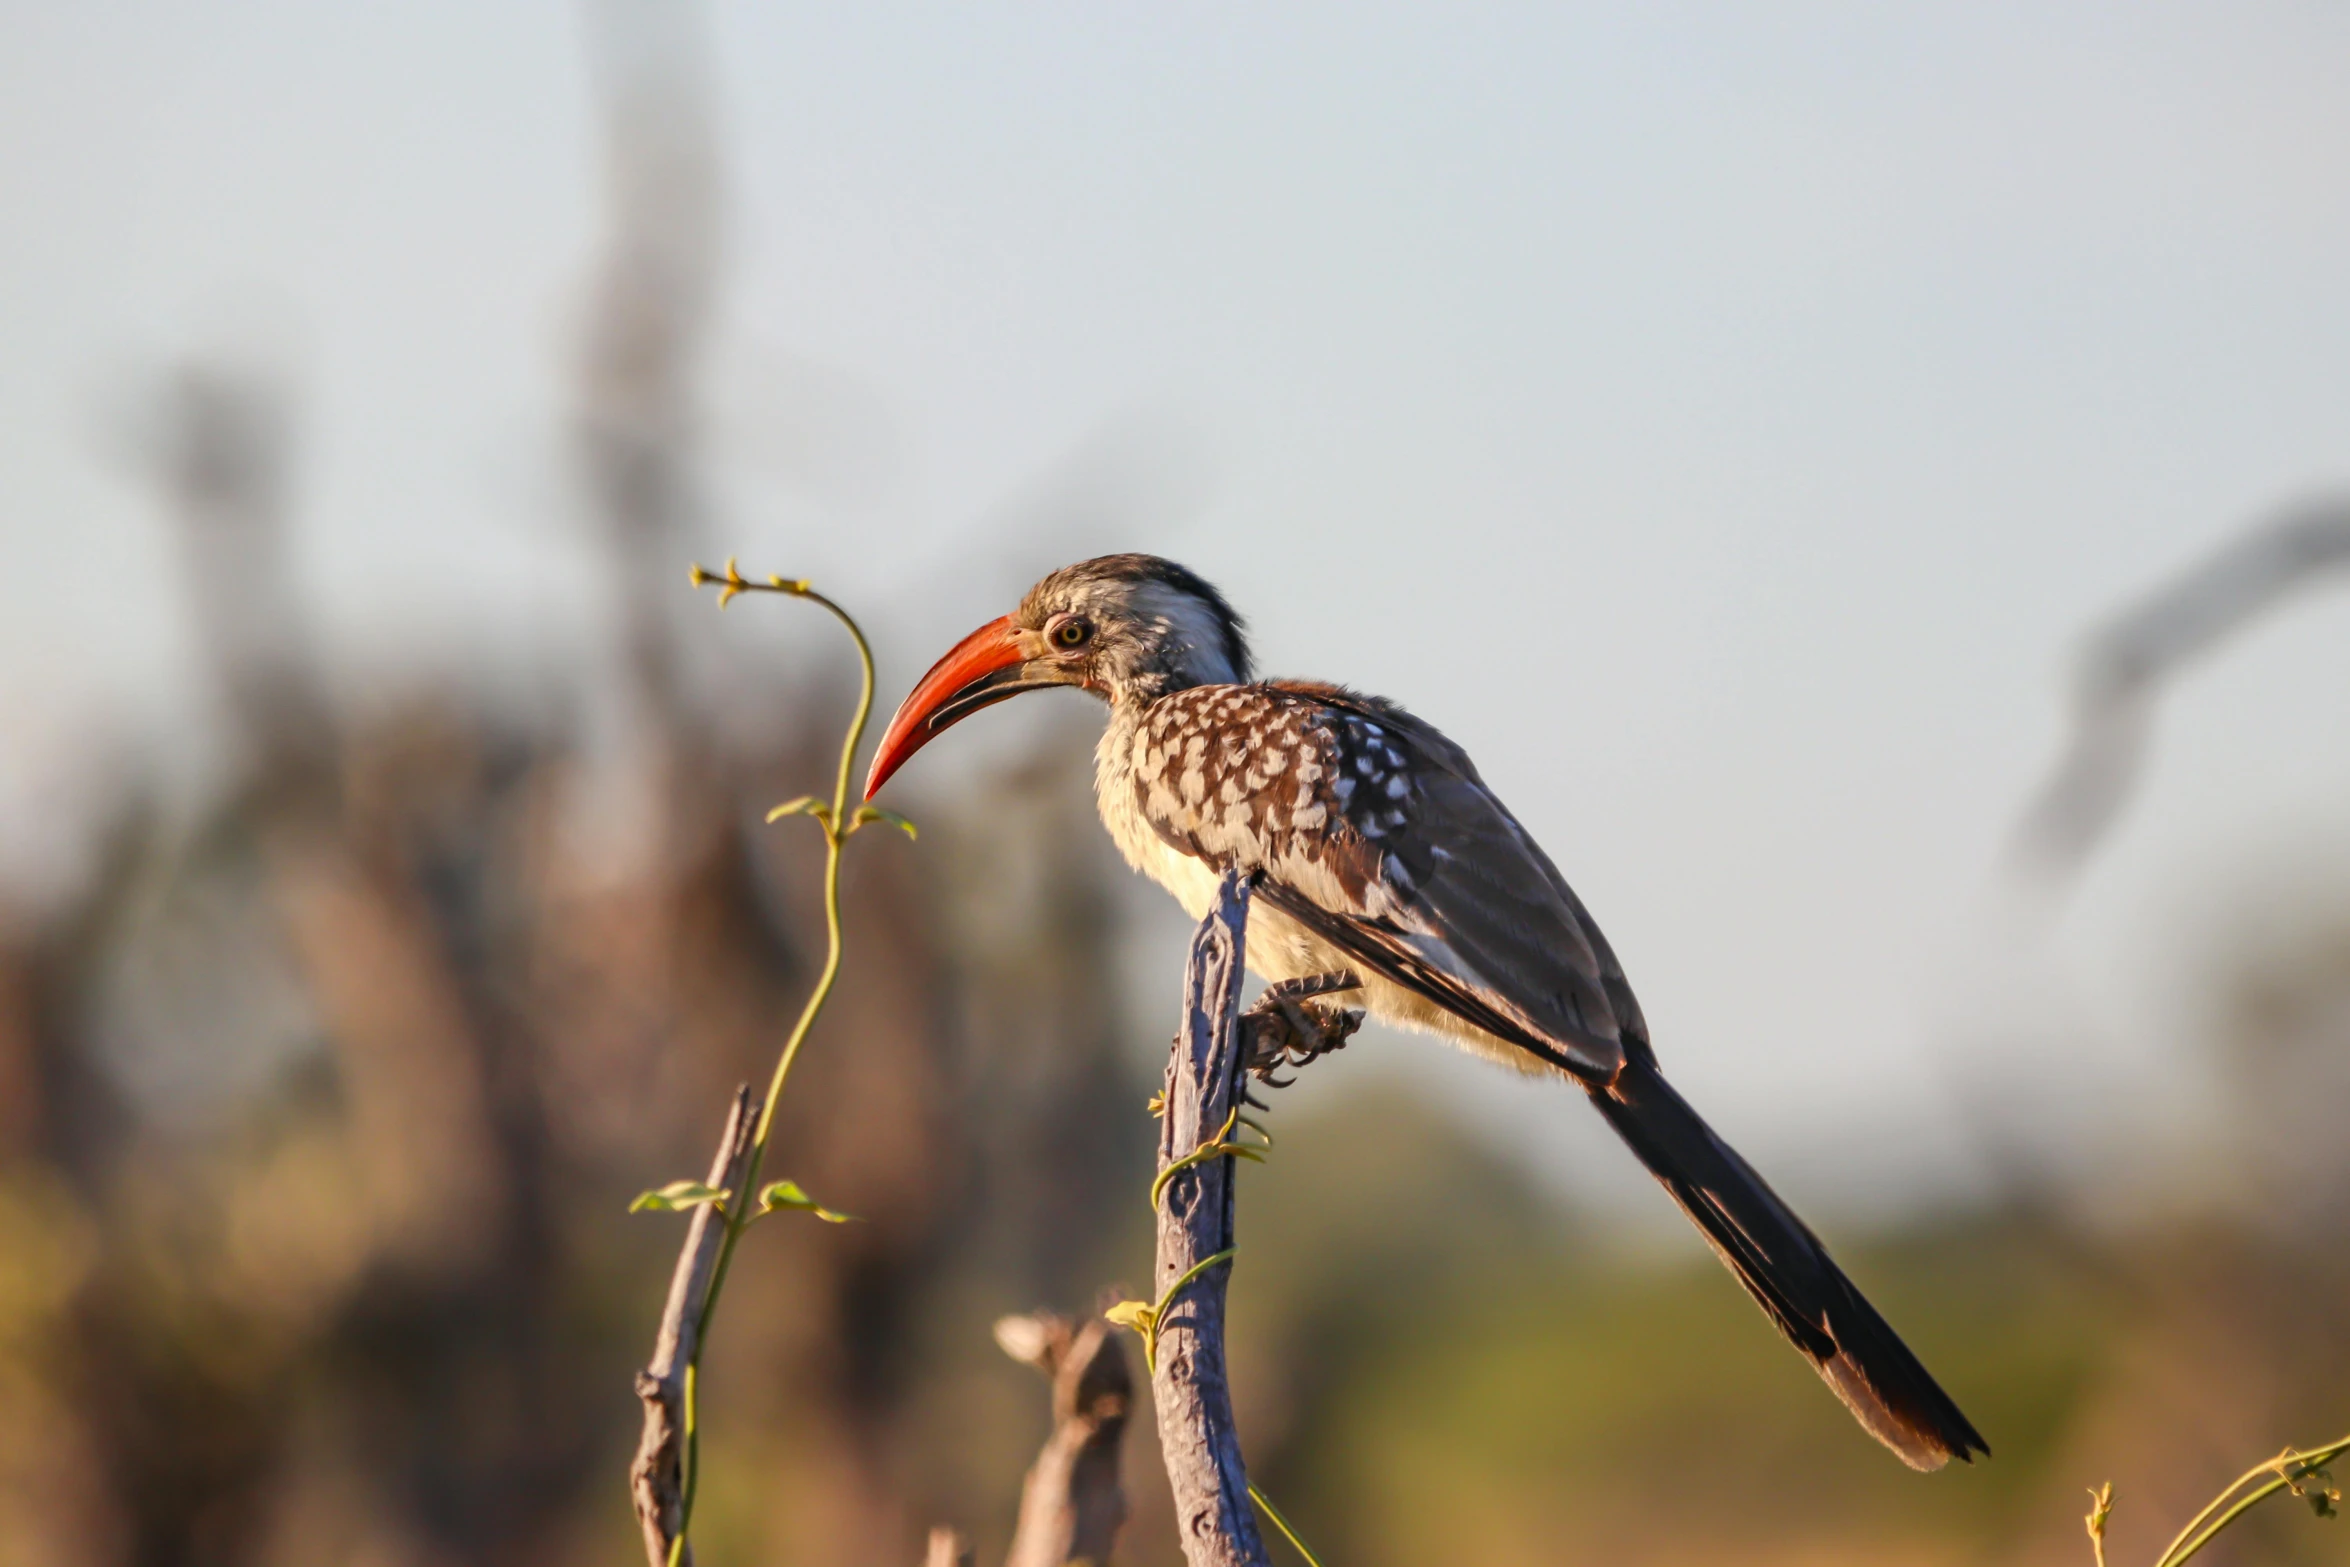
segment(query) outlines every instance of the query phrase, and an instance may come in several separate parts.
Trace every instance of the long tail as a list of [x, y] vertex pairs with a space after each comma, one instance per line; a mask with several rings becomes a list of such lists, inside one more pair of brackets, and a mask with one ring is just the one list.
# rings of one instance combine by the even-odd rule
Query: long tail
[[1628, 1061], [1611, 1085], [1587, 1085], [1596, 1107], [1702, 1231], [1721, 1259], [1865, 1427], [1913, 1468], [1929, 1471], [1989, 1449], [1971, 1423], [1835, 1263], [1823, 1245], [1743, 1159], [1718, 1138], [1641, 1053]]

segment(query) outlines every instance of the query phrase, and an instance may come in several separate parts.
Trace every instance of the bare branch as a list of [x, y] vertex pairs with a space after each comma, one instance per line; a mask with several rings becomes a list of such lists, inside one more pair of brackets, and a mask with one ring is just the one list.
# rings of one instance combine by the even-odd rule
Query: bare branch
[[1005, 1567], [1062, 1567], [1069, 1563], [1108, 1564], [1128, 1509], [1120, 1474], [1121, 1445], [1134, 1391], [1130, 1370], [1118, 1334], [1099, 1316], [1080, 1325], [1058, 1314], [1042, 1312], [1000, 1319], [994, 1328], [997, 1341], [1012, 1358], [1033, 1366], [1051, 1379], [1054, 1428], [1024, 1482], [1020, 1515]]
[[[685, 1452], [685, 1377], [699, 1340], [703, 1306], [726, 1226], [716, 1203], [695, 1207], [676, 1265], [650, 1364], [637, 1374], [635, 1386], [645, 1410], [639, 1449], [630, 1471], [631, 1491], [643, 1532], [649, 1567], [668, 1567], [669, 1554], [680, 1523]], [[758, 1107], [748, 1083], [737, 1088], [706, 1184], [736, 1195], [730, 1200], [741, 1202]], [[681, 1567], [690, 1567], [693, 1558], [690, 1545], [680, 1555]]]
[[[1168, 1181], [1158, 1219], [1155, 1279], [1161, 1309], [1153, 1327], [1156, 1345], [1153, 1384], [1163, 1455], [1173, 1493], [1181, 1545], [1190, 1567], [1266, 1567], [1231, 1408], [1224, 1351], [1224, 1311], [1229, 1262], [1212, 1262], [1234, 1247], [1234, 1162], [1229, 1156], [1191, 1164]], [[1183, 1025], [1173, 1047], [1166, 1075], [1159, 1166], [1162, 1172], [1218, 1138], [1239, 1101], [1247, 1044], [1238, 1016], [1248, 887], [1238, 875], [1228, 872], [1189, 949]], [[1189, 1277], [1190, 1282], [1168, 1299], [1170, 1288]]]
[[2114, 821], [2142, 775], [2156, 699], [2179, 672], [2305, 583], [2350, 565], [2350, 496], [2314, 501], [2256, 525], [2116, 615], [2093, 633], [2079, 661], [2074, 694], [2074, 728], [2064, 755], [2025, 809], [2010, 846], [2009, 864], [2052, 889], [2067, 886]]

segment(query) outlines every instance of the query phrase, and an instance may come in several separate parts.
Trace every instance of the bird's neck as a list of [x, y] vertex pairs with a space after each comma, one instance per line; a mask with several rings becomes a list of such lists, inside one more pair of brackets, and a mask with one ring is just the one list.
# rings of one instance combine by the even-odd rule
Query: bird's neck
[[1157, 643], [1112, 670], [1105, 686], [1113, 709], [1139, 713], [1165, 697], [1200, 686], [1242, 684], [1248, 679], [1245, 672], [1235, 668], [1223, 650], [1223, 637], [1198, 628], [1185, 629], [1170, 618], [1160, 622]]
[[1108, 694], [1115, 724], [1121, 715], [1136, 719], [1154, 703], [1171, 694], [1203, 684], [1219, 683], [1173, 667], [1154, 666], [1124, 673], [1111, 687]]
[[1098, 811], [1115, 844], [1132, 867], [1143, 870], [1148, 824], [1142, 820], [1135, 789], [1135, 756], [1149, 702], [1135, 700], [1113, 701], [1107, 726], [1097, 746], [1095, 786]]
[[1108, 722], [1097, 750], [1097, 774], [1106, 776], [1114, 757], [1124, 766], [1132, 754], [1132, 744], [1143, 726], [1148, 709], [1158, 698], [1123, 689], [1111, 696]]

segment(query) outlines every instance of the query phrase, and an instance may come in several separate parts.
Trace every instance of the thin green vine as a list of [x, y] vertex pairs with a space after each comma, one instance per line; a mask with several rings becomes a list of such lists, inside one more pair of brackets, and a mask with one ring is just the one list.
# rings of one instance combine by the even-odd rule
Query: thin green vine
[[[2304, 1452], [2290, 1448], [2238, 1476], [2177, 1533], [2153, 1567], [2181, 1567], [2257, 1504], [2283, 1490], [2303, 1499], [2320, 1519], [2337, 1517], [2342, 1494], [2327, 1466], [2350, 1451], [2350, 1435], [2337, 1441]], [[2092, 1494], [2093, 1509], [2085, 1520], [2099, 1567], [2105, 1567], [2104, 1532], [2115, 1501], [2110, 1482]], [[2266, 1477], [2265, 1483], [2243, 1490]]]
[[1321, 1562], [1285, 1518], [1255, 1485], [1251, 1484], [1247, 1491], [1255, 1505], [1275, 1526], [1310, 1567], [1322, 1567]]
[[[2253, 1506], [2284, 1489], [2307, 1500], [2319, 1517], [2333, 1517], [2341, 1495], [2326, 1466], [2350, 1449], [2350, 1436], [2302, 1454], [2288, 1447], [2282, 1453], [2238, 1477], [2178, 1533], [2154, 1567], [2181, 1567]], [[2266, 1475], [2267, 1482], [2227, 1505], [2237, 1491]]]
[[720, 1248], [699, 1313], [700, 1331], [684, 1372], [683, 1449], [678, 1525], [668, 1553], [671, 1567], [677, 1567], [685, 1550], [699, 1483], [698, 1367], [736, 1249], [746, 1228], [766, 1214], [783, 1210], [803, 1210], [827, 1222], [848, 1222], [851, 1216], [820, 1206], [792, 1180], [778, 1180], [762, 1190], [758, 1184], [777, 1110], [793, 1066], [833, 988], [842, 965], [843, 943], [840, 903], [840, 868], [844, 843], [864, 827], [881, 821], [915, 837], [916, 827], [902, 816], [867, 805], [848, 811], [853, 761], [872, 711], [876, 672], [870, 646], [854, 617], [805, 581], [772, 576], [763, 581], [744, 578], [731, 557], [722, 574], [694, 565], [691, 579], [696, 586], [717, 584], [720, 609], [745, 592], [769, 592], [811, 601], [826, 610], [846, 628], [858, 652], [861, 676], [859, 696], [842, 745], [831, 801], [805, 796], [777, 807], [766, 815], [770, 823], [796, 814], [813, 818], [823, 836], [826, 850], [823, 896], [827, 933], [827, 955], [813, 988], [781, 1050], [755, 1126], [745, 1162], [742, 1191], [759, 1193], [755, 1204], [697, 1182], [683, 1181], [639, 1195], [631, 1209], [679, 1210], [710, 1203], [725, 1220]]

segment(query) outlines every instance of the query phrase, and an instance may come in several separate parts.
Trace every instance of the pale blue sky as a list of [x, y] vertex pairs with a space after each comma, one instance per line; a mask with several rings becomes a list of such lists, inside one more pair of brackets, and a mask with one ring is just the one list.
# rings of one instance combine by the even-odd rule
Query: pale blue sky
[[[2066, 928], [2060, 963], [2090, 1029], [2058, 1059], [1970, 1051], [1960, 954], [2003, 825], [2054, 745], [2062, 660], [2084, 624], [2277, 501], [2350, 476], [2350, 7], [2316, 4], [1568, 8], [719, 5], [710, 12], [735, 215], [710, 460], [721, 550], [822, 576], [876, 611], [900, 683], [1045, 559], [996, 535], [1050, 507], [1077, 513], [1055, 540], [1175, 553], [1228, 589], [1276, 670], [1341, 678], [1409, 701], [1467, 743], [1609, 928], [1687, 1091], [1766, 1156], [1884, 1179], [1951, 1167], [1953, 1086], [2019, 1080], [2054, 1101], [2122, 1075], [2165, 1082], [2193, 1023], [2183, 1010], [2234, 898], [2350, 856], [2350, 602], [2299, 604], [2193, 677], [2165, 719], [2155, 776]], [[365, 676], [580, 639], [560, 434], [568, 333], [597, 231], [598, 159], [579, 15], [565, 5], [52, 5], [0, 6], [0, 546], [0, 800], [27, 800], [111, 703], [164, 726], [193, 702], [164, 529], [104, 454], [105, 409], [144, 365], [228, 333], [272, 337], [306, 389], [303, 564], [345, 668]], [[1442, 1080], [1525, 1128], [1553, 1107], [1450, 1072]]]

